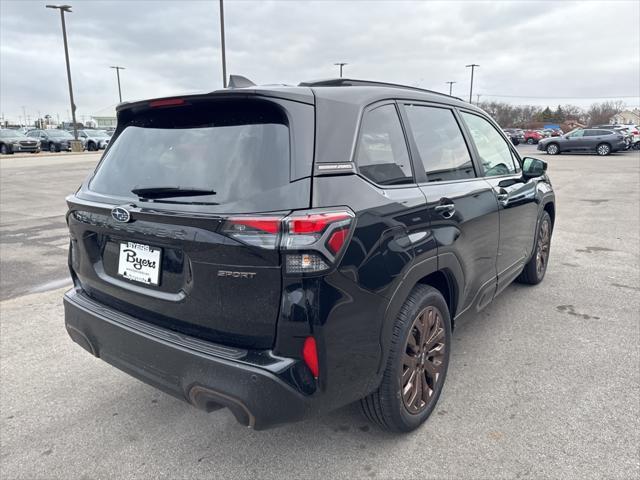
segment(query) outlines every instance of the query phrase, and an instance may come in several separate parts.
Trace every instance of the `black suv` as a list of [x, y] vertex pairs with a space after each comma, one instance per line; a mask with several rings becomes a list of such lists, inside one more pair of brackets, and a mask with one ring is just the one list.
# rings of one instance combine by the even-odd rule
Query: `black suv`
[[117, 130], [99, 165], [75, 194], [67, 198], [71, 239], [69, 265], [75, 286], [64, 297], [66, 328], [72, 339], [94, 355], [140, 379], [207, 411], [227, 406], [242, 424], [258, 429], [300, 419], [360, 400], [365, 414], [384, 428], [406, 432], [419, 426], [433, 410], [444, 384], [451, 348], [451, 331], [458, 317], [480, 310], [515, 279], [535, 285], [545, 276], [555, 213], [554, 195], [543, 160], [521, 158], [496, 123], [481, 110], [454, 97], [404, 86], [343, 79], [302, 83], [298, 86], [258, 86], [235, 79], [230, 88], [206, 94], [120, 104]]

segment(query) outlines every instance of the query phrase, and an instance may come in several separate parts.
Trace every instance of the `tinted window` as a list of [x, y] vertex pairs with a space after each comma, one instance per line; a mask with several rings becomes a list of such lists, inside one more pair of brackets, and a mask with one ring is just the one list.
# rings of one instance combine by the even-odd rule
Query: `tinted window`
[[406, 112], [421, 160], [429, 181], [455, 180], [476, 177], [471, 157], [461, 131], [452, 111], [446, 109], [415, 105], [406, 105]]
[[504, 175], [516, 172], [516, 169], [510, 146], [498, 131], [486, 120], [476, 115], [463, 112], [461, 113], [468, 127], [479, 154], [480, 160], [483, 166], [485, 176], [495, 176]]
[[357, 163], [361, 174], [377, 184], [384, 185], [394, 185], [412, 183], [413, 179], [407, 146], [403, 132], [395, 106], [390, 104], [373, 109], [365, 113], [362, 124], [357, 150]]
[[144, 112], [129, 122], [114, 141], [97, 170], [90, 184], [91, 191], [114, 196], [136, 198], [131, 190], [137, 187], [151, 187], [176, 186], [216, 191], [215, 195], [192, 197], [179, 197], [172, 201], [225, 204], [248, 199], [260, 199], [282, 196], [285, 204], [285, 193], [282, 188], [290, 183], [290, 163], [289, 130], [284, 112], [266, 102], [228, 102], [217, 106], [214, 102], [197, 106]]

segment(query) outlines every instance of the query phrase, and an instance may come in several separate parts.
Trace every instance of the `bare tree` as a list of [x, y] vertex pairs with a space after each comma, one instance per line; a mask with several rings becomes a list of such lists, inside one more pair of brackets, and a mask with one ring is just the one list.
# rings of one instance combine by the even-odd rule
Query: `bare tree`
[[587, 113], [588, 126], [590, 126], [609, 123], [611, 117], [625, 109], [625, 103], [619, 100], [617, 101], [596, 103], [592, 104]]

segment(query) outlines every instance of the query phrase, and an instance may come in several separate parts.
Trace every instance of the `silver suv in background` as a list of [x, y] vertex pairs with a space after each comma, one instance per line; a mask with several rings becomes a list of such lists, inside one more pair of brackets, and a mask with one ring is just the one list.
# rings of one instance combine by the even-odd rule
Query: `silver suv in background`
[[78, 130], [78, 138], [83, 144], [83, 149], [90, 151], [94, 151], [102, 149], [105, 149], [108, 144], [110, 139], [110, 135], [104, 130], [83, 129], [85, 130]]
[[546, 138], [539, 141], [537, 149], [544, 151], [551, 156], [565, 152], [594, 152], [601, 156], [605, 156], [618, 151], [625, 150], [628, 148], [624, 134], [618, 132], [612, 129], [596, 128], [589, 128], [587, 129], [577, 129], [567, 134], [557, 137]]

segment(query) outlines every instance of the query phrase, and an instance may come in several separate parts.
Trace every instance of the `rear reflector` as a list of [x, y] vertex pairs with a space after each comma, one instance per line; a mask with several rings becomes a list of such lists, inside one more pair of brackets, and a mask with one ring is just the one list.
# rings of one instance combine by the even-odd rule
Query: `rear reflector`
[[317, 350], [316, 342], [314, 337], [307, 337], [304, 342], [303, 347], [302, 354], [303, 360], [315, 378], [318, 378], [319, 374], [319, 368]]
[[173, 98], [169, 99], [166, 99], [156, 100], [149, 102], [149, 107], [153, 108], [157, 107], [174, 106], [183, 105], [186, 103], [184, 99], [178, 98]]

